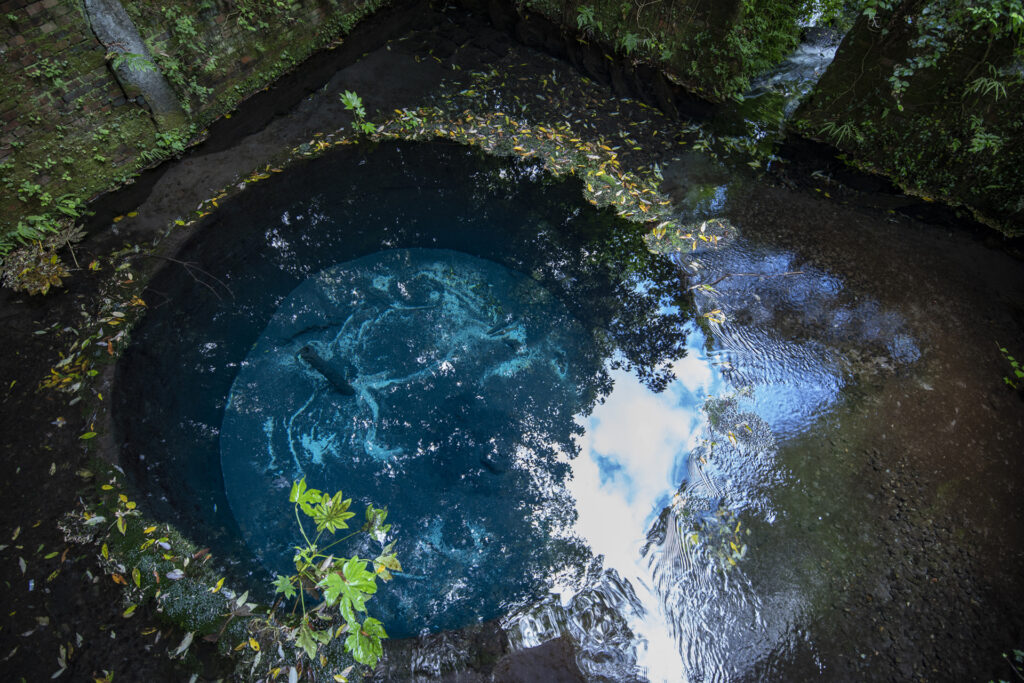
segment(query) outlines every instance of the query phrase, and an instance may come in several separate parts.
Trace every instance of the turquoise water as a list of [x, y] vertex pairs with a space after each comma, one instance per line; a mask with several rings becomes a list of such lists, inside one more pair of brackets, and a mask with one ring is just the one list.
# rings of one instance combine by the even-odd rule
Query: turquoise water
[[[228, 500], [248, 544], [267, 567], [286, 573], [295, 537], [294, 519], [280, 515], [281, 497], [252, 495], [253, 491], [280, 491], [302, 477], [326, 489], [342, 488], [359, 503], [386, 505], [406, 568], [375, 600], [397, 635], [425, 628], [450, 628], [499, 615], [506, 605], [542, 589], [544, 577], [558, 572], [585, 550], [570, 538], [571, 505], [563, 491], [568, 455], [573, 454], [574, 415], [586, 409], [588, 378], [598, 370], [579, 348], [589, 342], [587, 333], [563, 305], [530, 277], [483, 259], [441, 249], [400, 249], [378, 252], [322, 270], [302, 283], [284, 300], [242, 364], [232, 386], [221, 431], [221, 460]], [[313, 349], [327, 366], [342, 371], [353, 393], [340, 390], [298, 356], [301, 349]], [[380, 549], [365, 541], [360, 555], [374, 557]]]
[[[458, 627], [509, 614], [561, 588], [580, 587], [602, 576], [604, 546], [593, 546], [572, 483], [574, 464], [590, 451], [587, 422], [619, 386], [657, 397], [674, 385], [674, 367], [687, 356], [690, 306], [681, 274], [669, 260], [646, 250], [640, 229], [582, 202], [578, 183], [551, 179], [529, 162], [496, 160], [445, 144], [397, 144], [344, 150], [304, 164], [225, 204], [175, 259], [153, 282], [144, 297], [152, 304], [119, 368], [116, 412], [127, 467], [150, 508], [204, 541], [256, 587], [288, 569], [298, 532], [287, 496], [292, 481], [303, 476], [317, 489], [342, 490], [357, 505], [387, 506], [403, 574], [379, 591], [369, 606], [395, 637]], [[618, 461], [615, 451], [599, 452], [603, 480], [618, 491], [633, 491], [628, 500], [608, 499], [603, 511], [620, 523], [601, 538], [623, 551], [642, 537], [686, 475], [687, 441], [669, 430], [662, 438], [669, 452], [657, 473], [642, 474], [646, 461]], [[701, 398], [688, 399], [685, 433], [693, 431]], [[343, 551], [373, 557], [380, 549], [367, 540]], [[644, 430], [641, 415], [628, 410], [619, 416]]]

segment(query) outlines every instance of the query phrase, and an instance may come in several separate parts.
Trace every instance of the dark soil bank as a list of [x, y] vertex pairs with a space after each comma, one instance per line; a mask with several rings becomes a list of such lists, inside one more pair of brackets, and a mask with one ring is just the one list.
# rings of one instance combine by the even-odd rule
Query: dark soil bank
[[[836, 575], [832, 597], [800, 626], [801, 637], [741, 676], [750, 680], [980, 680], [1009, 675], [999, 656], [1024, 642], [1020, 572], [1024, 535], [1020, 454], [1024, 436], [1024, 402], [999, 379], [1009, 371], [996, 349], [996, 341], [1024, 354], [1024, 269], [1019, 261], [959, 228], [893, 218], [878, 208], [857, 209], [802, 189], [763, 186], [733, 203], [733, 218], [747, 239], [794, 254], [799, 262], [842, 277], [848, 296], [870, 298], [901, 314], [924, 350], [913, 370], [865, 374], [855, 394], [806, 434], [785, 445], [792, 453], [849, 459], [856, 476], [849, 492], [874, 512], [859, 524], [834, 530], [832, 542], [874, 545], [874, 551], [841, 568], [820, 568]], [[98, 310], [108, 273], [81, 270], [46, 298], [0, 291], [1, 456], [5, 475], [0, 483], [0, 577], [4, 581], [5, 607], [0, 625], [0, 657], [8, 680], [46, 680], [65, 667], [60, 680], [90, 680], [112, 670], [117, 681], [182, 681], [198, 669], [201, 679], [217, 679], [229, 671], [206, 644], [192, 648], [200, 657], [186, 665], [165, 656], [182, 637], [144, 608], [125, 619], [120, 590], [81, 547], [66, 544], [56, 524], [87, 487], [88, 443], [78, 438], [98, 422], [111, 388], [108, 380], [96, 382], [95, 400], [69, 406], [67, 395], [36, 388], [74, 338], [83, 313]], [[148, 242], [212, 194], [322, 131], [346, 126], [350, 119], [336, 96], [346, 89], [360, 93], [370, 111], [416, 106], [443, 84], [471, 71], [527, 65], [547, 74], [553, 61], [460, 9], [437, 11], [415, 4], [374, 19], [339, 50], [315, 57], [315, 68], [301, 70], [211, 129], [209, 142], [97, 204], [90, 238], [75, 250], [78, 263], [86, 264], [125, 244]], [[445, 680], [580, 680], [569, 642], [561, 640], [511, 655], [500, 630], [493, 625], [452, 637], [474, 652], [468, 672]], [[838, 342], [806, 318], [779, 309], [771, 315], [774, 330]], [[395, 643], [388, 655], [396, 665], [380, 677], [396, 681], [411, 672], [417, 643]], [[851, 204], [884, 205], [890, 200], [831, 186], [831, 193]], [[164, 242], [167, 255], [190, 234], [184, 229]], [[167, 262], [151, 258], [138, 265], [151, 273]], [[139, 217], [111, 224], [112, 217], [134, 210]], [[817, 221], [787, 219], [795, 215], [814, 216]]]

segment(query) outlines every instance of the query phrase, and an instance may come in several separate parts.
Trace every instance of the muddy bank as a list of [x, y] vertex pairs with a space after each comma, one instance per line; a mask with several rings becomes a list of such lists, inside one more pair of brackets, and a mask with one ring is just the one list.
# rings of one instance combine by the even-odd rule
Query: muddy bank
[[[761, 187], [727, 206], [745, 238], [797, 254], [797, 260], [841, 277], [849, 298], [869, 297], [901, 313], [924, 352], [905, 372], [866, 373], [856, 394], [813, 427], [814, 437], [789, 444], [794, 464], [805, 454], [850, 459], [857, 493], [875, 513], [861, 525], [835, 530], [830, 543], [868, 542], [879, 552], [833, 569], [834, 599], [808, 618], [807, 635], [745, 674], [750, 679], [794, 680], [813, 677], [880, 680], [984, 678], [996, 670], [1000, 654], [1021, 641], [1020, 593], [1014, 570], [1021, 558], [1020, 474], [1014, 457], [1024, 434], [1020, 401], [999, 383], [1004, 369], [993, 345], [1019, 339], [1024, 322], [1020, 264], [966, 235], [900, 219], [896, 226], [879, 210], [861, 211], [781, 187]], [[2, 516], [12, 538], [1, 552], [3, 577], [10, 585], [0, 651], [9, 670], [28, 679], [47, 678], [59, 668], [60, 648], [75, 644], [65, 676], [80, 678], [109, 669], [129, 680], [187, 680], [186, 667], [163, 656], [179, 639], [143, 611], [126, 620], [114, 582], [94, 576], [93, 559], [63, 545], [53, 521], [75, 505], [87, 459], [79, 435], [88, 432], [112, 387], [100, 383], [88, 414], [59, 394], [34, 390], [74, 335], [80, 306], [95, 309], [104, 271], [78, 273], [64, 290], [46, 299], [0, 293], [5, 348], [3, 414], [5, 469]], [[559, 80], [572, 76], [571, 68], [515, 44], [509, 37], [462, 13], [422, 11], [416, 18], [418, 28], [336, 73], [326, 87], [286, 115], [268, 120], [272, 97], [255, 114], [232, 117], [242, 125], [236, 145], [219, 147], [228, 130], [211, 135], [211, 147], [199, 149], [155, 176], [145, 198], [112, 197], [97, 220], [95, 236], [76, 251], [80, 263], [104, 258], [110, 249], [126, 242], [148, 242], [215, 192], [317, 133], [349, 124], [336, 95], [345, 89], [359, 92], [371, 111], [416, 106], [445, 82], [459, 84], [471, 71], [497, 68], [509, 75], [496, 94], [533, 99], [533, 80], [556, 71]], [[503, 680], [530, 680], [529, 669], [553, 654], [573, 680], [564, 645], [548, 646], [532, 665], [507, 661], [500, 633], [478, 642], [477, 673]], [[769, 326], [782, 336], [822, 338], [839, 346], [828, 325], [812, 325], [797, 310], [769, 311]], [[606, 90], [588, 86], [593, 102], [577, 99], [545, 103], [535, 116], [592, 114], [610, 99]], [[212, 679], [224, 673], [223, 664], [203, 657], [186, 665]], [[674, 147], [643, 138], [644, 155], [667, 162]], [[190, 233], [180, 229], [163, 245], [169, 255]], [[606, 117], [592, 124], [607, 132], [621, 128], [620, 120]], [[154, 259], [139, 265], [150, 270], [177, 265]], [[108, 219], [131, 209], [140, 215], [111, 224]], [[635, 121], [653, 116], [634, 106]], [[750, 300], [737, 299], [739, 320]]]

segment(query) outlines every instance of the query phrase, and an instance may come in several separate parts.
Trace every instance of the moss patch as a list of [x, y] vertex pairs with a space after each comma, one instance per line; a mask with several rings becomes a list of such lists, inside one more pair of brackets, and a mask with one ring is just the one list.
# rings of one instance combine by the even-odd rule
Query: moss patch
[[969, 208], [977, 219], [1013, 236], [1024, 233], [1024, 144], [1024, 78], [1020, 72], [1020, 42], [990, 37], [989, 32], [965, 28], [938, 56], [915, 68], [910, 75], [898, 76], [898, 70], [917, 63], [930, 53], [915, 33], [921, 10], [916, 3], [903, 3], [892, 11], [880, 13], [873, 19], [862, 17], [844, 41], [832, 65], [796, 113], [795, 126], [802, 134], [834, 144], [854, 166], [890, 176], [909, 193]]
[[0, 101], [0, 258], [14, 247], [56, 231], [64, 218], [77, 218], [84, 201], [129, 181], [143, 169], [177, 155], [204, 136], [204, 127], [305, 60], [309, 55], [348, 34], [358, 21], [386, 3], [382, 0], [366, 2], [298, 0], [272, 3], [240, 2], [233, 12], [209, 0], [182, 0], [162, 4], [124, 3], [152, 53], [155, 64], [138, 64], [137, 68], [160, 68], [189, 110], [189, 123], [173, 131], [158, 131], [145, 107], [126, 99], [107, 64], [109, 56], [93, 36], [78, 4], [66, 0], [51, 6], [13, 12], [0, 25], [0, 36], [9, 52], [6, 73], [9, 82]]

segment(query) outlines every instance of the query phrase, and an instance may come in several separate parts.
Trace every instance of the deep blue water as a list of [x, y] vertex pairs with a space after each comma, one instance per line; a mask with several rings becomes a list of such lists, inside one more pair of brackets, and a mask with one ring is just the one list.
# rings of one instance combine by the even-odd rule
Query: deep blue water
[[[491, 159], [460, 147], [435, 143], [346, 148], [307, 162], [245, 191], [214, 214], [148, 287], [149, 314], [133, 331], [133, 344], [119, 365], [115, 410], [129, 472], [153, 511], [177, 523], [258, 579], [288, 568], [297, 533], [287, 495], [292, 480], [304, 475], [312, 486], [388, 507], [398, 554], [407, 572], [382, 589], [369, 605], [395, 636], [459, 626], [497, 616], [594, 567], [590, 547], [575, 534], [577, 508], [566, 484], [571, 461], [579, 452], [583, 421], [625, 372], [648, 390], [661, 391], [672, 378], [671, 364], [686, 355], [684, 286], [673, 264], [645, 250], [638, 228], [584, 204], [576, 182], [551, 180], [530, 163]], [[368, 542], [346, 549], [371, 558], [378, 549]], [[315, 352], [320, 369], [298, 355]]]

